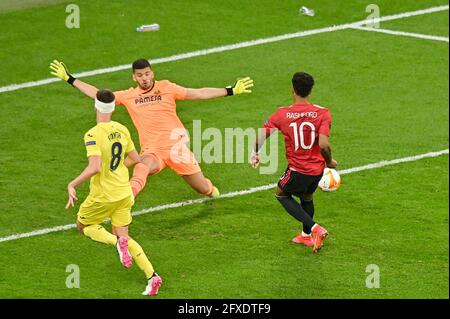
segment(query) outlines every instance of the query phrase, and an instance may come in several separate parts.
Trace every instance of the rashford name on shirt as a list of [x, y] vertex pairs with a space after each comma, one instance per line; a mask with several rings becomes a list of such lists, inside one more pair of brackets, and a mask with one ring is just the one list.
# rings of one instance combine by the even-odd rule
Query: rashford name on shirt
[[317, 112], [311, 111], [309, 112], [287, 112], [286, 114], [286, 118], [291, 119], [303, 118], [304, 117], [317, 118], [318, 115]]

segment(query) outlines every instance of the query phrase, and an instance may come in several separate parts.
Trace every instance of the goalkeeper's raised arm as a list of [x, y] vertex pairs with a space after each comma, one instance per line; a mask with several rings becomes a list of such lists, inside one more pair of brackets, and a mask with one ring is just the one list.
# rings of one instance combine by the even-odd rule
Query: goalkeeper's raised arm
[[93, 99], [95, 99], [98, 90], [96, 87], [82, 81], [72, 76], [63, 62], [55, 60], [50, 64], [51, 74], [67, 82], [78, 89], [83, 93]]
[[225, 88], [203, 88], [197, 89], [189, 88], [186, 93], [185, 100], [202, 100], [215, 98], [219, 97], [235, 95], [247, 93], [251, 93], [250, 88], [254, 86], [253, 81], [250, 77], [245, 77], [247, 78], [240, 79], [235, 82], [234, 85], [231, 85]]

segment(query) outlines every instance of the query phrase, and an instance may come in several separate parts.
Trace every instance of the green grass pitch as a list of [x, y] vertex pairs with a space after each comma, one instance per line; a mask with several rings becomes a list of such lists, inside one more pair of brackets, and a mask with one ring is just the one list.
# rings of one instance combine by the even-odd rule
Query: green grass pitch
[[[448, 154], [437, 157], [344, 175], [341, 190], [332, 194], [318, 192], [315, 197], [316, 218], [331, 234], [319, 255], [288, 242], [298, 231], [298, 223], [286, 213], [275, 199], [271, 190], [137, 216], [131, 227], [131, 234], [142, 246], [164, 281], [158, 298], [449, 298], [448, 233]], [[224, 87], [240, 76], [251, 76], [256, 83], [251, 95], [205, 101], [178, 101], [178, 115], [190, 131], [194, 121], [201, 119], [203, 128], [259, 127], [277, 107], [291, 103], [290, 78], [295, 71], [304, 70], [315, 76], [316, 84], [312, 101], [330, 108], [333, 118], [331, 144], [340, 169], [448, 149], [448, 43], [358, 30], [342, 30], [154, 65], [156, 79], [167, 79], [187, 87]], [[0, 73], [0, 87], [49, 78], [48, 64], [55, 58], [64, 61], [73, 73], [131, 63], [136, 58], [156, 58], [250, 40], [362, 20], [369, 14], [364, 10], [371, 1], [304, 1], [304, 5], [315, 8], [315, 17], [300, 16], [298, 1], [239, 1], [128, 1], [38, 1], [35, 7], [28, 1], [3, 1], [0, 10], [0, 37]], [[83, 169], [86, 163], [82, 135], [95, 124], [91, 101], [63, 82], [0, 93], [0, 238], [74, 222], [77, 209], [65, 210], [66, 184]], [[114, 248], [91, 241], [70, 230], [0, 243], [0, 298], [144, 298], [139, 294], [145, 288], [145, 279], [137, 267], [125, 271], [119, 263]], [[280, 165], [274, 175], [260, 175], [247, 164], [201, 164], [204, 172], [224, 194], [276, 182], [285, 169], [284, 148], [280, 138]], [[200, 197], [171, 171], [166, 170], [148, 180], [147, 187], [137, 200], [133, 211]], [[448, 10], [435, 13], [381, 23], [385, 29], [448, 37]], [[382, 16], [449, 4], [444, 0], [402, 1], [379, 0]], [[116, 90], [132, 86], [130, 70], [84, 78], [87, 83]], [[70, 2], [80, 6], [80, 29], [67, 29], [65, 8]], [[80, 266], [80, 289], [66, 288], [66, 267], [69, 263]], [[376, 264], [380, 270], [380, 289], [366, 288], [366, 266]], [[137, 134], [126, 111], [119, 107], [113, 118], [128, 127], [137, 143]], [[161, 24], [161, 31], [153, 33], [136, 33], [135, 27], [154, 22]], [[78, 188], [80, 202], [88, 193], [88, 183]]]

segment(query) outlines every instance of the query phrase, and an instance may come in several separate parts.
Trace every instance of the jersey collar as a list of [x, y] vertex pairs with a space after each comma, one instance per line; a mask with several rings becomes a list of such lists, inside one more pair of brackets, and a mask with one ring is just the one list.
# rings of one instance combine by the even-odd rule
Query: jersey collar
[[140, 92], [139, 94], [146, 94], [152, 91], [154, 88], [156, 84], [156, 81], [153, 81], [153, 84], [150, 89], [147, 90], [142, 92], [142, 88], [141, 90], [140, 87], [138, 87]]

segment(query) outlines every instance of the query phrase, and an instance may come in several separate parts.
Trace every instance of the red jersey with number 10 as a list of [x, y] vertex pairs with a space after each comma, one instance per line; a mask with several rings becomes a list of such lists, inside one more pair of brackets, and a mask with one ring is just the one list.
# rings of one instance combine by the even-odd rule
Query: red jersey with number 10
[[270, 129], [277, 129], [281, 131], [285, 138], [286, 156], [290, 169], [306, 175], [318, 175], [322, 174], [325, 167], [325, 161], [322, 155], [318, 144], [319, 134], [330, 136], [331, 120], [331, 115], [329, 109], [312, 104], [295, 104], [288, 107], [281, 107], [273, 114], [270, 117], [263, 126], [269, 134]]

